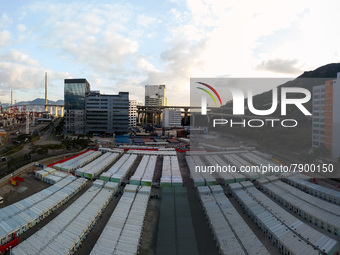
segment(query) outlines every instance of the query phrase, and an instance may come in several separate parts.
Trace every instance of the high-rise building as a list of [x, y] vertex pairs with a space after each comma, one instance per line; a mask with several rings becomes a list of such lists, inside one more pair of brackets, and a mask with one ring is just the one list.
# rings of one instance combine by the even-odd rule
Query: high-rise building
[[340, 155], [340, 86], [340, 73], [337, 74], [337, 79], [328, 81], [324, 84], [313, 87], [313, 110], [312, 133], [312, 138], [313, 150], [325, 146], [330, 153], [330, 157], [337, 159]]
[[123, 134], [128, 133], [129, 119], [129, 92], [121, 92], [117, 95], [108, 95], [104, 94], [99, 91], [90, 91], [86, 97], [86, 132], [90, 133]]
[[167, 108], [163, 110], [163, 127], [180, 127], [181, 125], [181, 113], [180, 109], [172, 108]]
[[64, 84], [65, 124], [65, 132], [75, 134], [97, 133], [116, 134], [123, 134], [128, 132], [129, 116], [129, 92], [121, 92], [117, 95], [105, 95], [98, 91], [90, 91], [90, 85], [86, 79], [65, 79]]
[[141, 105], [142, 104], [136, 101], [138, 100], [130, 100], [129, 103], [129, 127], [136, 127], [137, 123], [137, 118], [138, 114], [137, 109], [137, 105]]
[[167, 106], [166, 90], [166, 86], [164, 85], [145, 85], [145, 106]]
[[65, 120], [65, 132], [67, 133], [84, 134], [85, 132], [86, 111], [85, 110], [85, 99], [86, 95], [90, 90], [90, 85], [86, 79], [64, 79], [64, 96], [65, 116], [64, 114]]

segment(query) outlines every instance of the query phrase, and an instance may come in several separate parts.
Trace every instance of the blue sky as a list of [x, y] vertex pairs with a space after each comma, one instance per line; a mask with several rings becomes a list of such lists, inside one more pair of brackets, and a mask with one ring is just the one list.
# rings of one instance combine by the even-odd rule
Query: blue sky
[[[14, 99], [18, 101], [44, 97], [44, 73], [48, 73], [48, 95], [51, 100], [63, 99], [63, 82], [65, 78], [85, 78], [90, 82], [92, 90], [101, 90], [106, 93], [130, 92], [130, 99], [136, 99], [143, 102], [145, 84], [167, 84], [168, 103], [174, 105], [189, 104], [189, 87], [191, 77], [295, 77], [306, 71], [329, 63], [338, 62], [340, 58], [338, 28], [334, 18], [338, 15], [339, 1], [274, 1], [266, 0], [250, 1], [222, 0], [206, 1], [202, 0], [126, 1], [51, 1], [1, 0], [0, 5], [0, 102], [10, 102], [10, 89], [14, 90]], [[269, 87], [254, 88], [255, 92], [261, 92]]]

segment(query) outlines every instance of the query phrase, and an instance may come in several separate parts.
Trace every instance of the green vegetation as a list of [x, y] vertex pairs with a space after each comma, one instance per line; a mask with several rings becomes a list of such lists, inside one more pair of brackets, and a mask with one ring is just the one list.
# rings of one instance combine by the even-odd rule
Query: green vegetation
[[24, 145], [20, 144], [22, 145], [15, 145], [7, 147], [6, 149], [1, 152], [2, 157], [3, 156], [7, 156], [17, 152], [23, 149]]

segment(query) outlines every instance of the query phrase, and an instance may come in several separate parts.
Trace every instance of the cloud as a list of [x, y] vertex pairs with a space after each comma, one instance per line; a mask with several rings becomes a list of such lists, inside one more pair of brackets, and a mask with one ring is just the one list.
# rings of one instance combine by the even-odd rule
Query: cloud
[[147, 16], [148, 15], [142, 14], [140, 15], [138, 15], [137, 20], [137, 24], [141, 25], [142, 26], [147, 27], [156, 22], [156, 18]]
[[18, 24], [20, 25], [17, 25], [17, 28], [18, 32], [22, 32], [21, 33], [25, 31], [26, 31], [26, 26], [22, 24]]
[[271, 59], [273, 60], [268, 60], [264, 61], [255, 68], [258, 70], [263, 70], [271, 72], [285, 74], [289, 74], [294, 75], [303, 73], [302, 69], [303, 65], [299, 64], [299, 61], [296, 59]]
[[4, 47], [9, 45], [11, 38], [11, 33], [9, 31], [5, 30], [4, 31], [0, 31], [0, 47]]
[[[0, 55], [0, 59], [7, 59], [0, 61], [0, 90], [4, 92], [0, 99], [9, 101], [9, 92], [6, 93], [5, 91], [9, 91], [10, 89], [14, 89], [20, 92], [24, 91], [31, 92], [40, 90], [44, 88], [44, 76], [46, 71], [48, 74], [48, 83], [50, 88], [55, 90], [58, 85], [60, 86], [60, 81], [66, 78], [70, 77], [70, 74], [65, 72], [58, 72], [42, 66], [40, 64], [37, 60], [32, 58], [27, 54], [21, 52], [13, 49], [7, 54]], [[37, 93], [33, 96], [37, 97]]]
[[12, 19], [9, 17], [7, 13], [3, 13], [0, 18], [0, 28], [3, 27], [7, 27], [11, 22], [12, 24]]

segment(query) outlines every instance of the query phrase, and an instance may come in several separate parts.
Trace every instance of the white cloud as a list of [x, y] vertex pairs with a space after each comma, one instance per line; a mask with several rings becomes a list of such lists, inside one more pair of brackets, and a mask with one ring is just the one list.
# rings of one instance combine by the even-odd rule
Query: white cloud
[[151, 25], [156, 22], [156, 18], [147, 16], [148, 15], [142, 14], [140, 15], [138, 15], [137, 20], [137, 24], [141, 25], [142, 26], [147, 27]]
[[294, 59], [274, 59], [270, 60], [264, 61], [259, 65], [258, 65], [256, 69], [259, 70], [266, 70], [272, 72], [284, 74], [288, 74], [293, 75], [300, 74], [303, 72], [302, 67], [302, 65], [298, 63], [298, 60]]
[[12, 19], [9, 17], [7, 13], [3, 13], [0, 18], [0, 28], [5, 27], [7, 27], [11, 22], [12, 24]]
[[[53, 90], [53, 89], [57, 89], [60, 93], [60, 87], [58, 88], [55, 86], [60, 86], [60, 81], [70, 76], [70, 74], [65, 72], [57, 72], [48, 68], [42, 67], [38, 61], [32, 58], [28, 55], [17, 50], [11, 49], [10, 53], [2, 55], [0, 59], [7, 59], [0, 61], [0, 90], [4, 91], [8, 91], [11, 89], [17, 90], [17, 92], [37, 90], [44, 88], [44, 76], [46, 71], [48, 74], [49, 87]], [[2, 96], [1, 100], [7, 99], [8, 102], [9, 98], [9, 93]], [[63, 94], [61, 92], [58, 97]], [[33, 95], [36, 97], [38, 95]]]
[[22, 32], [26, 31], [26, 26], [24, 24], [21, 24], [17, 25], [17, 28], [18, 32]]
[[0, 47], [4, 47], [9, 45], [11, 38], [11, 33], [9, 31], [5, 30], [4, 31], [0, 31]]

